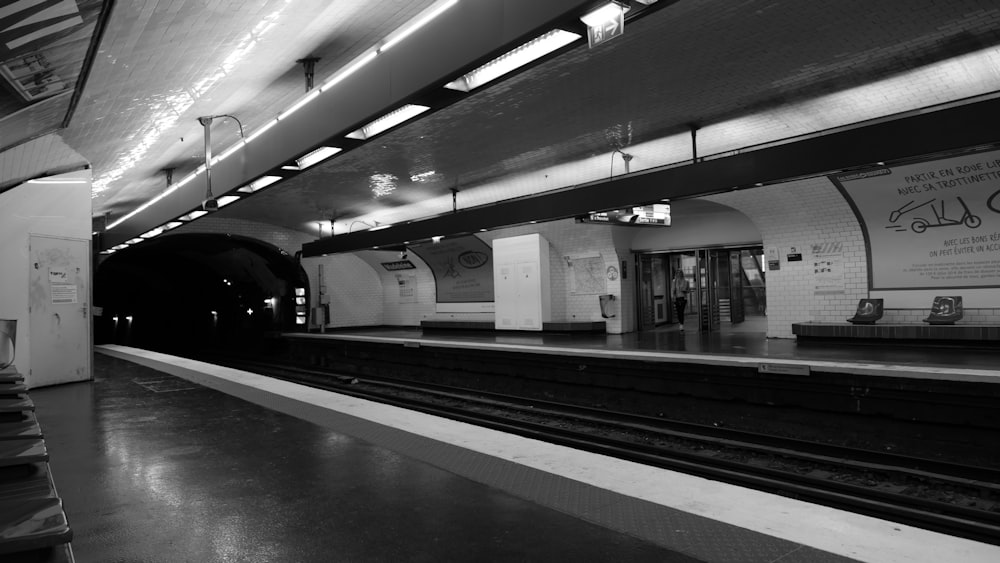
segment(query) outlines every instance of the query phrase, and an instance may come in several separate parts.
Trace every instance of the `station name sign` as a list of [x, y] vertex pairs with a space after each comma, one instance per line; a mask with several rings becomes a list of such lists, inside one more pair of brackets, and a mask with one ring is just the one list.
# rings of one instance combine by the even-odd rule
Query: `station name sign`
[[386, 262], [382, 262], [381, 264], [386, 270], [391, 271], [396, 271], [405, 270], [416, 269], [415, 265], [411, 261], [407, 260], [398, 260], [400, 261]]
[[671, 226], [670, 204], [650, 204], [652, 205], [636, 206], [629, 208], [590, 213], [584, 216], [578, 217], [576, 222], [618, 225], [623, 226], [651, 226], [656, 227]]

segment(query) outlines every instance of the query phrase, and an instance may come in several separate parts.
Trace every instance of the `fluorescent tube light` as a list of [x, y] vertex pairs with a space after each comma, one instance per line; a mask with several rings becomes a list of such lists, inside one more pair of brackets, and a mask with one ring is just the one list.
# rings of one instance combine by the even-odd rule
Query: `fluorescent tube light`
[[599, 27], [613, 20], [623, 13], [628, 11], [628, 7], [614, 2], [608, 2], [600, 7], [589, 12], [580, 18], [590, 28]]
[[181, 221], [172, 221], [163, 225], [163, 227], [164, 231], [173, 229], [183, 224]]
[[407, 104], [373, 121], [361, 128], [346, 135], [346, 137], [363, 140], [369, 139], [426, 111], [431, 108], [426, 106], [411, 104]]
[[337, 147], [321, 146], [315, 150], [297, 159], [296, 162], [299, 170], [303, 170], [312, 166], [340, 152], [343, 150]]
[[131, 245], [136, 244], [143, 241], [144, 239], [140, 237], [136, 237], [129, 240], [124, 243], [126, 245]]
[[325, 91], [345, 79], [372, 60], [377, 56], [377, 52], [371, 51], [339, 73], [330, 79], [320, 87], [320, 91]]
[[227, 158], [233, 154], [238, 150], [245, 144], [245, 140], [240, 140], [242, 141], [233, 145], [214, 158], [213, 159], [213, 164], [217, 164]]
[[391, 224], [386, 224], [384, 225], [378, 225], [368, 230], [371, 231], [375, 231], [382, 230], [388, 228], [392, 226]]
[[445, 88], [468, 92], [492, 81], [534, 61], [579, 39], [581, 35], [558, 29], [549, 32], [526, 43], [477, 68], [454, 81], [445, 84]]
[[283, 179], [281, 176], [266, 175], [238, 189], [237, 191], [243, 193], [253, 193]]
[[89, 182], [87, 180], [79, 179], [65, 179], [43, 178], [37, 178], [26, 181], [26, 183], [39, 184], [85, 184]]
[[311, 101], [318, 97], [321, 91], [320, 89], [315, 89], [284, 111], [278, 114], [277, 119], [280, 120], [285, 118], [304, 106]]
[[251, 133], [245, 140], [248, 143], [254, 140], [278, 123], [278, 119], [271, 119], [263, 125]]
[[159, 235], [163, 232], [163, 227], [157, 227], [140, 235], [141, 238], [146, 239], [152, 238]]
[[416, 31], [424, 26], [437, 17], [446, 10], [455, 5], [458, 0], [449, 0], [442, 4], [407, 28], [402, 32], [383, 44], [379, 50], [381, 52], [386, 51]]
[[222, 196], [217, 198], [219, 209], [227, 205], [240, 199], [240, 196], [231, 195], [227, 196]]

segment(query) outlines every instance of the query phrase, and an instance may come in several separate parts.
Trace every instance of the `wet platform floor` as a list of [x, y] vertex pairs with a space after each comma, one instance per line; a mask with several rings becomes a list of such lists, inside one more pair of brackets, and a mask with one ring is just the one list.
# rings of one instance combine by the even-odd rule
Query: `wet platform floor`
[[514, 496], [395, 452], [130, 362], [95, 354], [95, 381], [32, 390], [51, 455], [51, 463], [74, 533], [73, 548], [78, 562], [284, 561], [634, 561], [687, 562], [697, 560]]

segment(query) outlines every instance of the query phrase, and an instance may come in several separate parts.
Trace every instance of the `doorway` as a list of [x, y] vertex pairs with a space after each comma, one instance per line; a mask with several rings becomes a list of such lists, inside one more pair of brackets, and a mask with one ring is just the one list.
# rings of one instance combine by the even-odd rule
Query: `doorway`
[[639, 331], [677, 329], [679, 320], [669, 295], [670, 282], [678, 269], [683, 273], [691, 290], [684, 313], [686, 330], [733, 332], [766, 332], [766, 281], [762, 247], [740, 247], [736, 248], [709, 248], [670, 252], [650, 252], [637, 254], [638, 315]]

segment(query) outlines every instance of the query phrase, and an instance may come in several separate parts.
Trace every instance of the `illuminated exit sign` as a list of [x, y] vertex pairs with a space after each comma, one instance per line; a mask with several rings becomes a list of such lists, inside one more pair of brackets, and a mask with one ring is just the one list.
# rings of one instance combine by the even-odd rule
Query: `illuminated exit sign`
[[588, 26], [588, 41], [590, 49], [594, 47], [608, 41], [613, 38], [623, 35], [624, 31], [624, 10], [619, 10], [613, 18], [596, 26]]

